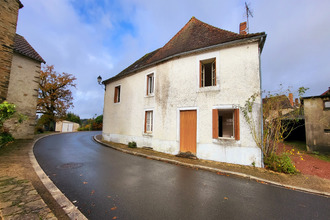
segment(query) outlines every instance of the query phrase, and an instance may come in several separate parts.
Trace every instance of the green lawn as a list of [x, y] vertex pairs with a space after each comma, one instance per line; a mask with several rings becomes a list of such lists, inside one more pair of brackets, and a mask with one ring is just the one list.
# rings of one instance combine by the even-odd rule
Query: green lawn
[[289, 145], [293, 147], [298, 150], [313, 156], [319, 159], [330, 162], [330, 153], [328, 152], [319, 152], [315, 151], [311, 152], [307, 152], [306, 145], [307, 144], [303, 141], [285, 141], [284, 144]]

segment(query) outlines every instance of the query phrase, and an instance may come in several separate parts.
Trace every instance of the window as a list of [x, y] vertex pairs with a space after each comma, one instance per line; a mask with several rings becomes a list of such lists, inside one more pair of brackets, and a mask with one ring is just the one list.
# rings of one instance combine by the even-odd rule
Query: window
[[324, 109], [329, 109], [330, 111], [330, 101], [324, 101]]
[[217, 59], [213, 58], [211, 59], [200, 61], [200, 87], [216, 86], [216, 60]]
[[121, 86], [117, 86], [115, 87], [114, 98], [114, 103], [119, 103], [120, 101]]
[[153, 129], [153, 111], [145, 111], [145, 121], [144, 132], [147, 133], [152, 133]]
[[213, 138], [217, 139], [218, 138], [233, 138], [236, 140], [240, 140], [239, 119], [239, 109], [213, 109], [212, 116], [213, 114]]
[[154, 92], [154, 73], [150, 73], [152, 74], [148, 74], [147, 77], [147, 88], [146, 95], [149, 96], [147, 95], [152, 95]]

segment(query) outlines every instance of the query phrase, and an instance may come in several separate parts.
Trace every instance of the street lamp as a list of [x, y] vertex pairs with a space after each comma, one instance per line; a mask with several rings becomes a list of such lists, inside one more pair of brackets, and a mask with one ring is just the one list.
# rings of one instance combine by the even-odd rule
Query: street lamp
[[100, 75], [97, 77], [98, 84], [100, 84], [101, 86], [102, 82], [101, 84], [102, 78]]
[[99, 85], [104, 86], [104, 90], [106, 90], [106, 88], [104, 84], [102, 82], [102, 77], [100, 75], [97, 77], [97, 81]]

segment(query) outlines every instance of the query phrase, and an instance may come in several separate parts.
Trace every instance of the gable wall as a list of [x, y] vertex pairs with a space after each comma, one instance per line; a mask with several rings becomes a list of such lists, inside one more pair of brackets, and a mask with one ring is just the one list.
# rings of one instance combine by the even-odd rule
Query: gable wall
[[11, 69], [11, 74], [8, 91], [7, 101], [16, 105], [16, 111], [29, 117], [28, 119], [21, 124], [17, 124], [17, 120], [11, 119], [6, 122], [5, 127], [10, 127], [11, 134], [16, 138], [33, 138], [36, 115], [36, 111], [38, 92], [38, 87], [41, 67], [39, 62], [21, 55], [17, 53], [14, 53]]
[[[130, 141], [136, 141], [139, 147], [145, 146], [152, 147], [156, 150], [173, 154], [178, 153], [180, 149], [179, 117], [180, 109], [197, 109], [197, 156], [201, 158], [234, 163], [249, 164], [255, 161], [257, 165], [261, 165], [260, 151], [255, 145], [241, 111], [240, 118], [241, 140], [237, 142], [233, 141], [213, 141], [212, 136], [212, 108], [220, 106], [244, 106], [246, 100], [255, 92], [260, 92], [259, 64], [258, 43], [253, 43], [239, 46], [176, 58], [130, 76], [108, 84], [106, 89], [104, 111], [103, 137], [107, 140], [126, 144]], [[217, 87], [199, 88], [199, 61], [216, 57]], [[154, 130], [152, 136], [143, 134], [144, 128], [144, 110], [154, 110]], [[155, 95], [151, 97], [145, 97], [146, 85], [146, 75], [153, 71], [155, 75]], [[113, 103], [114, 87], [121, 84], [121, 103]], [[260, 115], [260, 111], [255, 113]]]

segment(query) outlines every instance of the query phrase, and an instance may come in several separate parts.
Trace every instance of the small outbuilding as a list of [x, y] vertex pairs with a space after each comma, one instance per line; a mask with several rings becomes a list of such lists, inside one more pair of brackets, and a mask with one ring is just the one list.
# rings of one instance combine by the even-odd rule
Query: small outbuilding
[[329, 89], [319, 96], [303, 97], [304, 109], [305, 121], [306, 137], [306, 143], [308, 151], [323, 151], [330, 152], [330, 86]]
[[75, 132], [79, 130], [77, 129], [81, 126], [77, 123], [73, 122], [64, 120], [59, 120], [61, 121], [57, 121], [56, 124], [55, 131], [60, 132]]

